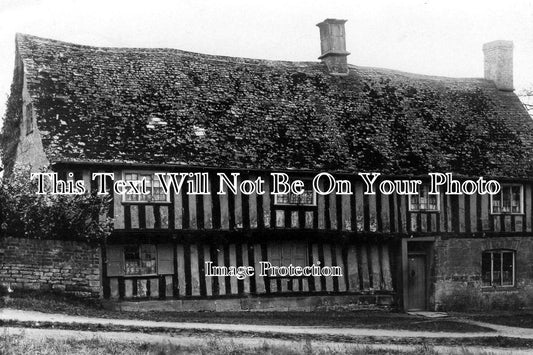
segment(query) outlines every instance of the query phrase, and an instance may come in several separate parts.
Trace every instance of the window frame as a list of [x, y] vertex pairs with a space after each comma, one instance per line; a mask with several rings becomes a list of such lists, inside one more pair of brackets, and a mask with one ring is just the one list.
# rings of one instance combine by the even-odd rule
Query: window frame
[[499, 193], [501, 197], [501, 201], [503, 201], [503, 196], [500, 194], [503, 194], [503, 189], [504, 187], [508, 187], [519, 186], [520, 188], [520, 211], [518, 212], [503, 212], [505, 211], [495, 212], [493, 210], [494, 206], [493, 203], [494, 195], [490, 195], [490, 214], [493, 215], [520, 215], [524, 214], [524, 185], [519, 183], [504, 183], [506, 184], [501, 184], [501, 188]]
[[[279, 197], [280, 196], [285, 194], [274, 194], [274, 205], [277, 206], [301, 207], [313, 207], [317, 206], [317, 193], [313, 187], [312, 184], [312, 180], [310, 179], [301, 179], [304, 183], [304, 194], [306, 190], [307, 191], [311, 191], [313, 195], [313, 202], [311, 203], [296, 204], [287, 202], [282, 202], [278, 201]], [[308, 183], [311, 185], [311, 189], [305, 189], [305, 184]], [[286, 195], [290, 195], [291, 193], [290, 192]]]
[[[155, 171], [122, 171], [122, 180], [126, 181], [126, 174], [136, 174], [139, 176], [151, 175], [151, 188], [152, 193], [145, 195], [130, 195], [133, 196], [137, 196], [138, 200], [127, 200], [127, 196], [131, 196], [126, 194], [121, 194], [121, 202], [124, 204], [167, 204], [171, 203], [170, 197], [171, 191], [166, 194], [165, 200], [155, 200], [151, 199], [141, 200], [140, 198], [144, 196], [149, 197], [153, 196], [153, 184], [154, 180], [158, 180], [155, 174], [159, 172]], [[143, 178], [140, 178], [139, 181]]]
[[[482, 252], [481, 257], [485, 254], [490, 253], [491, 257], [491, 267], [490, 271], [491, 277], [490, 285], [484, 285], [483, 274], [483, 261], [481, 267], [481, 280], [482, 288], [488, 289], [501, 288], [512, 288], [516, 286], [516, 250], [510, 249], [490, 249]], [[503, 276], [503, 254], [512, 254], [512, 284], [508, 285], [502, 284], [504, 283]], [[500, 254], [500, 270], [501, 276], [499, 285], [494, 285], [494, 254]]]
[[[131, 244], [123, 245], [122, 249], [123, 267], [123, 273], [124, 277], [137, 277], [154, 276], [158, 276], [158, 249], [156, 244], [142, 243], [144, 244]], [[138, 262], [142, 261], [142, 254], [141, 250], [142, 246], [150, 246], [154, 251], [154, 273], [129, 274], [127, 273], [126, 258], [126, 249], [132, 247], [137, 248], [139, 255]]]
[[[430, 189], [430, 185], [428, 184], [423, 184], [419, 186], [419, 193], [415, 196], [418, 196], [419, 200], [418, 207], [417, 209], [413, 209], [411, 200], [414, 195], [415, 194], [409, 194], [408, 197], [408, 211], [411, 212], [433, 213], [440, 213], [441, 211], [441, 204], [440, 197], [441, 193], [435, 194], [429, 194]], [[427, 188], [428, 194], [427, 192], [428, 199], [430, 195], [431, 196], [436, 196], [437, 200], [436, 203], [437, 209], [433, 210], [429, 209], [420, 209], [420, 195], [421, 189], [422, 187]]]

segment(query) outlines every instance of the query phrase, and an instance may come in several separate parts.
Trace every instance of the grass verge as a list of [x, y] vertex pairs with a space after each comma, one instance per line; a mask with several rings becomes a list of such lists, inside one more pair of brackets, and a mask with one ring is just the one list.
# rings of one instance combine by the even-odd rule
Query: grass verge
[[[267, 341], [259, 341], [253, 345], [244, 345], [214, 337], [206, 337], [205, 342], [193, 344], [182, 344], [138, 342], [123, 342], [106, 340], [95, 337], [91, 339], [80, 339], [68, 338], [63, 340], [53, 339], [33, 339], [24, 334], [14, 335], [5, 333], [0, 335], [0, 354], [4, 355], [19, 354], [78, 354], [82, 355], [95, 354], [195, 354], [232, 355], [257, 354], [262, 355], [266, 354], [289, 355], [297, 354], [316, 355], [336, 354], [341, 355], [349, 354], [356, 355], [380, 355], [384, 354], [397, 355], [406, 354], [423, 355], [433, 355], [438, 353], [433, 346], [426, 344], [417, 345], [408, 350], [400, 350], [388, 348], [377, 348], [369, 346], [345, 344], [333, 347], [323, 346], [318, 346], [309, 340], [294, 343], [289, 346], [272, 344]], [[467, 349], [458, 348], [453, 354], [472, 354]], [[481, 351], [475, 354], [485, 355], [490, 353]]]
[[422, 317], [387, 311], [342, 311], [288, 312], [161, 312], [157, 311], [143, 312], [127, 312], [106, 310], [101, 300], [95, 299], [82, 299], [62, 294], [37, 292], [27, 292], [11, 294], [9, 301], [3, 300], [3, 306], [16, 309], [38, 311], [46, 313], [56, 313], [80, 316], [107, 318], [145, 320], [156, 321], [234, 324], [273, 325], [298, 326], [315, 326], [361, 328], [423, 331], [438, 332], [492, 332], [492, 329], [456, 321], [452, 319], [429, 319]]
[[115, 325], [103, 325], [47, 322], [19, 321], [0, 321], [0, 327], [15, 327], [45, 329], [59, 329], [96, 332], [122, 332], [144, 334], [150, 334], [187, 337], [196, 336], [229, 338], [233, 339], [240, 338], [269, 339], [301, 342], [302, 341], [364, 344], [380, 344], [422, 346], [428, 345], [435, 346], [472, 346], [510, 348], [533, 348], [533, 339], [512, 338], [499, 336], [489, 337], [483, 336], [459, 338], [449, 337], [437, 337], [431, 338], [409, 337], [371, 336], [359, 336], [324, 334], [291, 334], [272, 331], [266, 332], [198, 329], [185, 329], [144, 327]]
[[501, 311], [482, 313], [466, 313], [454, 314], [459, 317], [460, 317], [493, 324], [515, 327], [528, 328], [533, 328], [533, 311], [530, 310], [526, 311]]

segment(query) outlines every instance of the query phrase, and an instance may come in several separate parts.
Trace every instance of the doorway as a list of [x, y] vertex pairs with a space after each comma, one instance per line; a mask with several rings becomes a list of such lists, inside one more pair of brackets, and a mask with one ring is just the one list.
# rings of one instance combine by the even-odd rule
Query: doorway
[[408, 254], [407, 277], [407, 299], [406, 310], [426, 310], [426, 292], [427, 288], [426, 265], [426, 254]]

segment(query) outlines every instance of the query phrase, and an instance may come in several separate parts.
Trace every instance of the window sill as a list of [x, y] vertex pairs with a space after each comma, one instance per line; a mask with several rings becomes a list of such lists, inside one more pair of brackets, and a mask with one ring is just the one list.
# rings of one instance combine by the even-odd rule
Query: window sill
[[274, 204], [276, 206], [299, 206], [306, 207], [317, 206], [317, 202], [311, 203], [297, 203], [299, 204], [293, 203], [287, 203], [274, 201], [273, 205]]
[[435, 213], [437, 214], [441, 212], [440, 210], [409, 210], [409, 212], [416, 213]]
[[145, 278], [150, 277], [148, 278], [158, 277], [158, 274], [139, 274], [137, 275], [124, 275], [121, 277], [128, 278]]
[[495, 213], [491, 212], [490, 215], [497, 216], [523, 216], [526, 214], [523, 212], [517, 213], [505, 212]]
[[508, 286], [482, 286], [482, 292], [489, 292], [487, 293], [494, 292], [512, 291], [516, 291], [518, 290], [516, 286], [515, 285], [511, 286], [510, 285]]

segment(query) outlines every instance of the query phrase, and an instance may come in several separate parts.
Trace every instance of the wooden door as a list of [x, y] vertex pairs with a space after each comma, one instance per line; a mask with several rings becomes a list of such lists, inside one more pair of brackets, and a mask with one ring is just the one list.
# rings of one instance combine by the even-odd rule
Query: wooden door
[[407, 272], [408, 280], [407, 306], [407, 310], [422, 310], [426, 309], [426, 259], [425, 255], [408, 255], [408, 268]]

